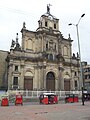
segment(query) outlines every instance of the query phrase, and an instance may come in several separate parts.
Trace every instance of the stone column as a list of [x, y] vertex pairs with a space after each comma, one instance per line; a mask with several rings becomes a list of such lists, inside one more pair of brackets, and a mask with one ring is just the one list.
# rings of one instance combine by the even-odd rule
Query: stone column
[[70, 81], [71, 89], [71, 90], [75, 90], [74, 81], [74, 77], [72, 80], [72, 77]]
[[55, 79], [55, 90], [58, 90], [58, 84], [59, 78], [57, 76]]
[[61, 86], [61, 90], [64, 90], [64, 78], [62, 76]]
[[44, 84], [43, 81], [44, 83], [43, 78], [43, 67], [41, 65], [40, 70], [40, 89], [42, 90], [44, 88]]
[[35, 75], [33, 83], [35, 84], [33, 84], [34, 88], [34, 89], [38, 89], [38, 78], [39, 80], [38, 75], [38, 67], [37, 66], [33, 67], [35, 68], [35, 74], [33, 75]]
[[20, 82], [20, 89], [24, 89], [24, 65], [21, 65], [21, 69], [20, 72], [21, 70]]
[[44, 65], [43, 70], [43, 87], [46, 91], [46, 67]]
[[13, 83], [12, 78], [13, 66], [13, 64], [11, 64], [9, 65], [8, 74], [8, 90], [12, 88], [12, 81]]
[[61, 67], [57, 68], [59, 69], [59, 75], [58, 88], [59, 90], [63, 90], [64, 88], [64, 81], [62, 75], [62, 73], [64, 69]]
[[42, 82], [41, 78], [42, 70], [41, 71], [42, 67], [40, 65], [38, 68], [38, 89], [41, 89], [41, 80]]

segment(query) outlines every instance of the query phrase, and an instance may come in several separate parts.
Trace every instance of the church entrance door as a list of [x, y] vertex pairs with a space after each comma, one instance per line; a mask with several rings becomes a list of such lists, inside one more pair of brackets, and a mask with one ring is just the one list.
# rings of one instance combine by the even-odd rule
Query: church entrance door
[[27, 90], [33, 90], [33, 79], [34, 78], [26, 77], [24, 79], [24, 89]]
[[64, 90], [66, 91], [70, 91], [70, 80], [68, 79], [64, 79]]

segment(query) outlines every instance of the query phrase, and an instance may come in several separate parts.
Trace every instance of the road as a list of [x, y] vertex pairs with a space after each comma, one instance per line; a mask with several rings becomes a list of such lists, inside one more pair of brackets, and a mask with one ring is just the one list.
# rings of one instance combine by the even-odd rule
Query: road
[[63, 102], [58, 104], [48, 105], [38, 105], [40, 104], [35, 102], [31, 103], [24, 103], [22, 107], [21, 105], [15, 106], [14, 104], [10, 104], [10, 105], [6, 107], [7, 106], [0, 106], [0, 120], [90, 120], [90, 100], [89, 102], [85, 102], [85, 104], [86, 105], [82, 106], [81, 102], [75, 103], [63, 103]]

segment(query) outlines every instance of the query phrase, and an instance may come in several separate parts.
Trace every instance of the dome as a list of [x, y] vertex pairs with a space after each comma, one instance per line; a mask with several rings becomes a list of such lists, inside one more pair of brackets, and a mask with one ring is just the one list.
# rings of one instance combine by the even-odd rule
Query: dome
[[44, 17], [43, 16], [50, 18], [51, 20], [55, 20], [53, 19], [58, 20], [57, 18], [50, 13], [50, 5], [51, 7], [50, 3], [48, 6], [47, 4], [47, 12], [40, 17]]

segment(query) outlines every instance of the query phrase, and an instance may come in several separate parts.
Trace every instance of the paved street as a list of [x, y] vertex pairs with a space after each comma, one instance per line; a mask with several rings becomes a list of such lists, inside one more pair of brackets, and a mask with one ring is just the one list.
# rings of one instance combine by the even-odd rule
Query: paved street
[[4, 107], [0, 106], [0, 120], [90, 120], [90, 102], [85, 102], [85, 106], [83, 106], [82, 107], [81, 102], [77, 103], [66, 103], [68, 104], [62, 103], [51, 105], [40, 105], [37, 103], [33, 104], [29, 103], [29, 104], [24, 103], [24, 105], [23, 106], [19, 105], [17, 106], [13, 105], [7, 106], [9, 107]]

